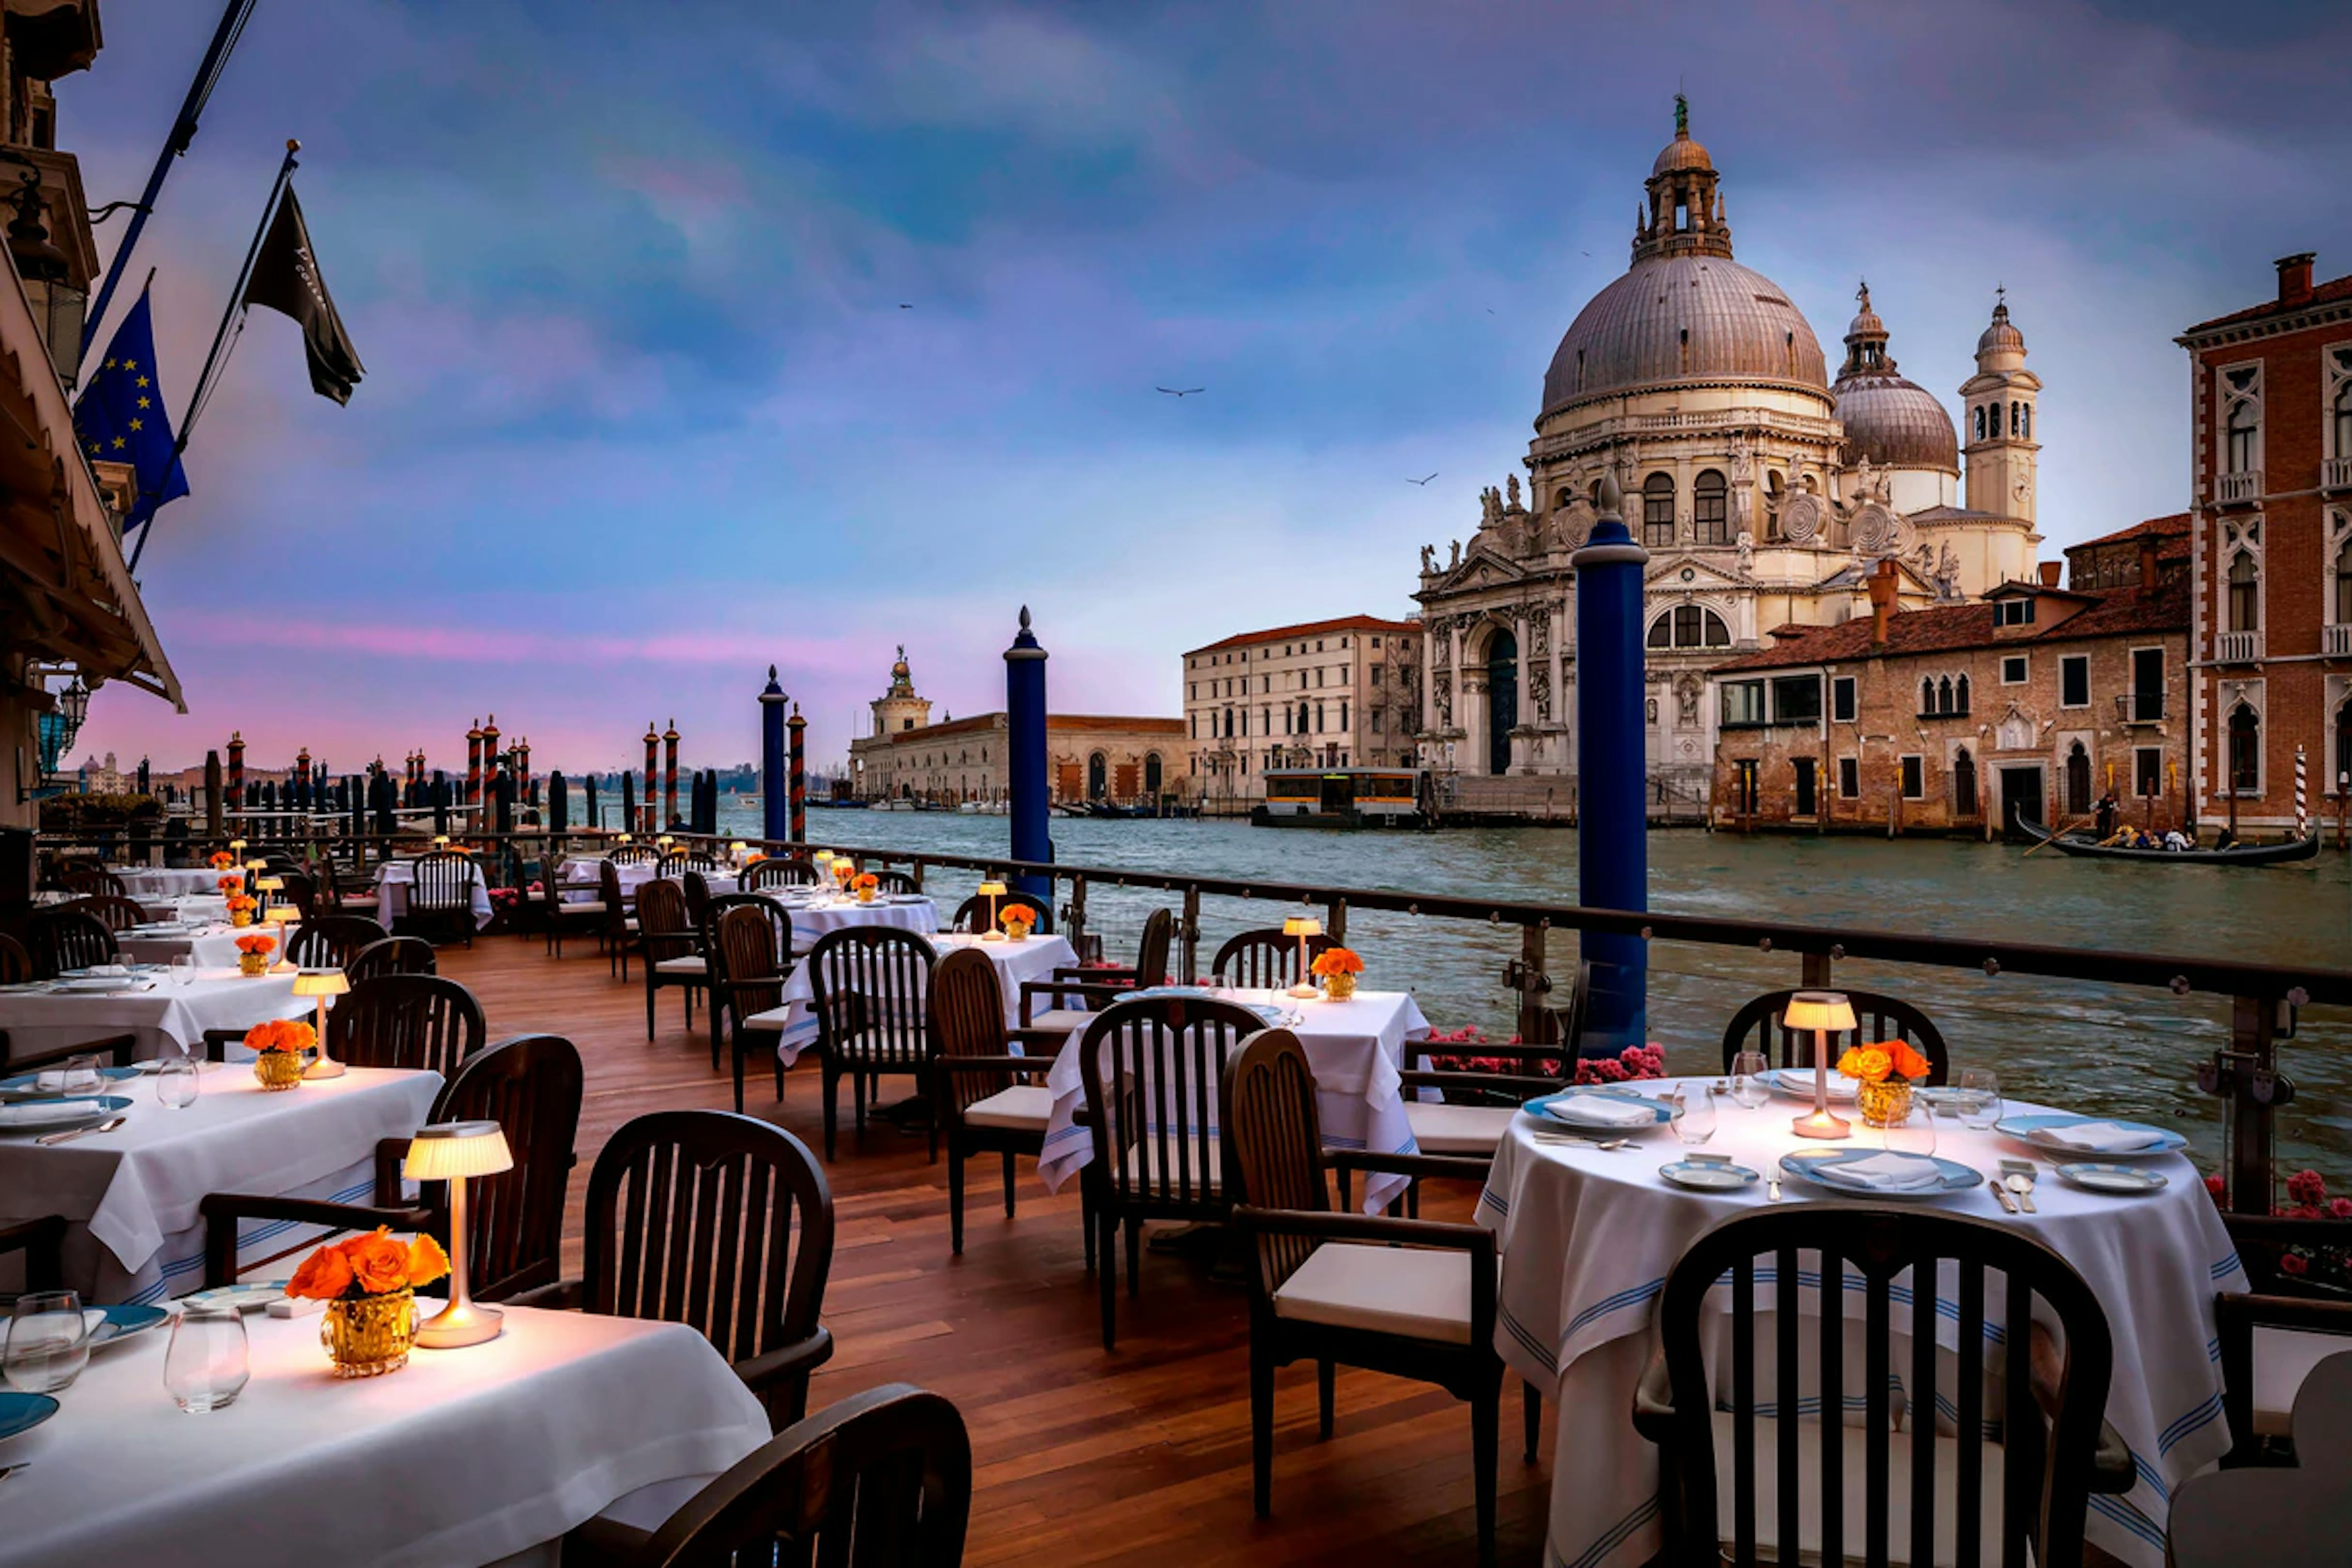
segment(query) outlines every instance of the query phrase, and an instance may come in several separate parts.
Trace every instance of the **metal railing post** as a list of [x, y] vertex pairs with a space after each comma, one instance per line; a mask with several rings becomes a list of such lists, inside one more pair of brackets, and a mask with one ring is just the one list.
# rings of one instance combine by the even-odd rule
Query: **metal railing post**
[[2273, 1150], [2275, 1105], [2284, 1100], [2276, 1069], [2275, 1030], [2277, 1005], [2272, 999], [2242, 995], [2231, 998], [2231, 1038], [2226, 1067], [2216, 1089], [2225, 1099], [2223, 1163], [2228, 1173], [2228, 1205], [2233, 1213], [2270, 1215], [2273, 1201]]
[[1343, 898], [1335, 897], [1327, 900], [1325, 925], [1327, 933], [1335, 945], [1345, 945], [1348, 909], [1348, 901]]
[[1066, 910], [1066, 937], [1075, 951], [1082, 950], [1087, 923], [1087, 879], [1083, 874], [1071, 877], [1071, 897]]
[[1187, 984], [1196, 984], [1201, 909], [1201, 895], [1196, 884], [1189, 884], [1184, 888], [1181, 924], [1181, 981]]

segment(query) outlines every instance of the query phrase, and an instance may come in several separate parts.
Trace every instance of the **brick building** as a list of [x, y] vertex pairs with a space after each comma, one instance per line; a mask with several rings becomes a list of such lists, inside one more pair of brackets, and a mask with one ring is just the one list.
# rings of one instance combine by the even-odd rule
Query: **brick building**
[[1236, 801], [1263, 799], [1265, 771], [1276, 767], [1411, 765], [1422, 725], [1422, 624], [1359, 615], [1233, 636], [1183, 655], [1187, 790], [1196, 797]]
[[[1830, 830], [1993, 833], [2019, 815], [2046, 822], [2084, 816], [2107, 788], [2127, 800], [2126, 820], [2168, 827], [2182, 820], [2189, 758], [2181, 710], [2187, 678], [2188, 580], [2161, 567], [2162, 535], [2137, 531], [2131, 543], [2141, 572], [2154, 581], [2084, 593], [2058, 588], [2056, 563], [2044, 564], [2039, 582], [2001, 584], [1978, 603], [1902, 611], [1888, 567], [1871, 578], [1872, 614], [1832, 627], [1783, 626], [1769, 647], [1711, 670], [1709, 698], [1718, 720], [1712, 801], [1719, 820]], [[2077, 549], [2113, 547], [2115, 535]]]
[[2193, 744], [2204, 816], [2262, 827], [2290, 827], [2296, 820], [2294, 770], [2298, 752], [2307, 758], [2314, 810], [2352, 773], [2352, 276], [2314, 285], [2314, 256], [2305, 253], [2279, 260], [2275, 299], [2194, 326], [2176, 340], [2191, 354], [2194, 434], [2192, 513], [2196, 694]]

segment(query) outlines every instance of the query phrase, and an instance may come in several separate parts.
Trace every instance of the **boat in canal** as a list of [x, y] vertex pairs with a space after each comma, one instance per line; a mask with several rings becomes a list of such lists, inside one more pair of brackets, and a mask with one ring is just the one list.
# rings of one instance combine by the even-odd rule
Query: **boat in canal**
[[2226, 848], [2200, 847], [2179, 850], [2131, 847], [2102, 844], [2087, 834], [2072, 831], [2054, 834], [2041, 824], [2020, 816], [2016, 826], [2030, 837], [2073, 857], [2187, 864], [2259, 866], [2309, 860], [2316, 856], [2319, 846], [2316, 835], [2272, 844], [2238, 844]]
[[1345, 828], [1419, 826], [1430, 820], [1428, 775], [1423, 769], [1270, 769], [1265, 773], [1265, 801], [1250, 813], [1253, 825], [1264, 826]]

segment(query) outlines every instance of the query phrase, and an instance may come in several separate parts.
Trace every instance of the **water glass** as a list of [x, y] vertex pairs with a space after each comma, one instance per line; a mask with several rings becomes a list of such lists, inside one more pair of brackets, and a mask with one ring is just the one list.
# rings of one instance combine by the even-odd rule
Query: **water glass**
[[182, 1053], [163, 1058], [155, 1074], [156, 1095], [159, 1104], [170, 1109], [184, 1109], [193, 1104], [199, 1096], [201, 1086], [198, 1063]]
[[1769, 1089], [1762, 1076], [1769, 1070], [1767, 1057], [1760, 1051], [1743, 1050], [1734, 1057], [1730, 1068], [1730, 1098], [1741, 1107], [1750, 1110], [1761, 1108], [1769, 1098]]
[[174, 1402], [185, 1412], [200, 1413], [225, 1408], [234, 1402], [250, 1379], [246, 1328], [241, 1315], [231, 1308], [185, 1308], [173, 1323], [165, 1360], [164, 1383]]
[[1712, 1089], [1706, 1083], [1690, 1083], [1685, 1085], [1667, 1100], [1672, 1125], [1676, 1135], [1685, 1145], [1695, 1147], [1710, 1142], [1717, 1129], [1717, 1114]]
[[174, 987], [184, 989], [193, 984], [196, 975], [196, 960], [192, 952], [173, 955], [169, 961], [169, 979]]
[[1937, 1117], [1935, 1106], [1916, 1097], [1904, 1122], [1880, 1129], [1883, 1147], [1890, 1152], [1927, 1156], [1934, 1156], [1937, 1146]]
[[92, 1094], [100, 1092], [105, 1086], [99, 1058], [94, 1055], [80, 1055], [69, 1058], [63, 1068], [61, 1089], [68, 1095]]
[[77, 1292], [68, 1291], [28, 1292], [16, 1298], [8, 1327], [5, 1353], [0, 1355], [0, 1366], [9, 1385], [26, 1393], [51, 1394], [70, 1386], [89, 1363], [89, 1332]]
[[1960, 1095], [1958, 1107], [1962, 1124], [1973, 1131], [1987, 1131], [1995, 1126], [2002, 1117], [2003, 1106], [1996, 1071], [1989, 1068], [1964, 1068], [1959, 1075]]

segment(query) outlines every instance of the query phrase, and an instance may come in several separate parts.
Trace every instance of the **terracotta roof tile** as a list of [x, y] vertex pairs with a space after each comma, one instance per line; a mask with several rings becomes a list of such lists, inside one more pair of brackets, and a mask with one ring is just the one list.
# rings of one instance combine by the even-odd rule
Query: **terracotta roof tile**
[[1880, 647], [1872, 643], [1873, 620], [1865, 614], [1833, 627], [1780, 627], [1771, 633], [1778, 644], [1716, 667], [1711, 673], [1723, 674], [1978, 648], [2011, 647], [2110, 636], [2186, 630], [2189, 623], [2187, 584], [2177, 580], [2150, 589], [2136, 586], [2079, 596], [2094, 601], [2085, 608], [2036, 635], [1996, 635], [1991, 605], [1982, 603], [1899, 612], [1889, 618], [1887, 644]]
[[2273, 315], [2284, 315], [2323, 305], [2352, 299], [2352, 274], [2316, 286], [2309, 299], [2293, 305], [2287, 305], [2274, 300], [2204, 321], [2189, 328], [2182, 337], [2189, 338], [2214, 330]]
[[1218, 651], [1306, 636], [1350, 631], [1381, 632], [1418, 635], [1425, 629], [1421, 622], [1396, 621], [1363, 615], [1280, 626], [1261, 631], [1236, 635], [1188, 651], [1188, 655]]

